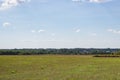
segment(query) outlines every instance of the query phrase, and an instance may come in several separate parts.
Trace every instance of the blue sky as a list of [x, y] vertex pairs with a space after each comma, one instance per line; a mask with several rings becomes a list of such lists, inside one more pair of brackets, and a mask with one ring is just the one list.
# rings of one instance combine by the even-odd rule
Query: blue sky
[[0, 48], [51, 48], [120, 48], [120, 0], [0, 0]]

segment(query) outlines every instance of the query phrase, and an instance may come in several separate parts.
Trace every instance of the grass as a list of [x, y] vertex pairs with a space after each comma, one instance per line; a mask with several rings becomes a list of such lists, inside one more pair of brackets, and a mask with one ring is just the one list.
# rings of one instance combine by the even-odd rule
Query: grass
[[101, 57], [103, 58], [88, 56], [70, 55], [43, 55], [39, 56], [0, 56], [0, 80], [120, 80], [120, 58], [107, 58]]

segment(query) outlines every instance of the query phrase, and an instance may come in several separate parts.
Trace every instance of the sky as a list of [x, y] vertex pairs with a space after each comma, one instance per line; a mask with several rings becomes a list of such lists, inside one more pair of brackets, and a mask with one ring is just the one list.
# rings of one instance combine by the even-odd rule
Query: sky
[[120, 48], [120, 0], [0, 0], [0, 49], [4, 49], [23, 48]]

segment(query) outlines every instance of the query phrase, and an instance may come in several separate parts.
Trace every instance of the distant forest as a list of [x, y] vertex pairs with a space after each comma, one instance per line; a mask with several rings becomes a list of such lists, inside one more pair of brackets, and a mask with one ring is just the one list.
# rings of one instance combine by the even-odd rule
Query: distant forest
[[55, 49], [49, 48], [45, 49], [41, 48], [39, 49], [0, 49], [0, 55], [37, 55], [52, 54], [67, 55], [87, 55], [102, 54], [113, 54], [117, 52], [120, 52], [120, 49], [116, 48], [118, 49], [114, 48], [116, 49], [107, 48], [103, 49], [91, 48], [67, 48]]

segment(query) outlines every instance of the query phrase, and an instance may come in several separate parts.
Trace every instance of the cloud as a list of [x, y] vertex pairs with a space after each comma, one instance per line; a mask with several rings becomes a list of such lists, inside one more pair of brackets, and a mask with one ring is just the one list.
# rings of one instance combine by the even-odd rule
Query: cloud
[[79, 33], [81, 31], [80, 28], [81, 27], [74, 27], [73, 30], [74, 32]]
[[94, 3], [102, 3], [112, 1], [110, 0], [88, 0], [89, 2]]
[[0, 5], [0, 10], [5, 10], [19, 5], [20, 4], [27, 2], [30, 2], [30, 0], [2, 0], [1, 4]]
[[71, 0], [74, 2], [82, 2], [82, 0]]
[[103, 3], [108, 2], [113, 0], [71, 0], [74, 2], [79, 2], [83, 3], [83, 2], [96, 3]]
[[33, 30], [30, 32], [35, 33], [37, 32], [38, 33], [45, 32], [45, 30], [41, 29], [39, 30]]
[[38, 31], [39, 33], [44, 32], [46, 31], [44, 30], [42, 30], [42, 29]]
[[116, 34], [120, 34], [120, 30], [110, 29], [106, 30], [108, 31]]
[[7, 22], [4, 22], [3, 25], [3, 27], [7, 27], [11, 26], [11, 23]]
[[33, 30], [30, 32], [34, 33], [37, 31]]
[[78, 32], [76, 33], [80, 32], [80, 29], [76, 29], [75, 32]]
[[91, 36], [97, 36], [97, 34], [96, 33], [92, 33]]

